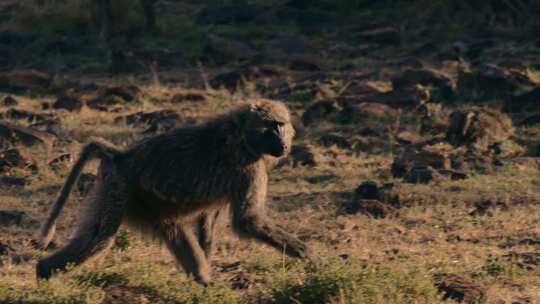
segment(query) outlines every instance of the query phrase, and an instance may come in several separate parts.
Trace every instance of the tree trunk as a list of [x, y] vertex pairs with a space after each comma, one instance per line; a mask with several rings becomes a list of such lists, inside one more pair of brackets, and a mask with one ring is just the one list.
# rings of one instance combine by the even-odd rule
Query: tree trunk
[[111, 6], [110, 0], [96, 0], [97, 8], [97, 21], [99, 25], [100, 36], [103, 42], [106, 43], [110, 40], [111, 32], [112, 17]]
[[155, 14], [154, 5], [155, 4], [157, 0], [140, 0], [142, 5], [145, 18], [145, 27], [146, 31], [152, 32], [155, 31], [156, 27], [156, 18]]

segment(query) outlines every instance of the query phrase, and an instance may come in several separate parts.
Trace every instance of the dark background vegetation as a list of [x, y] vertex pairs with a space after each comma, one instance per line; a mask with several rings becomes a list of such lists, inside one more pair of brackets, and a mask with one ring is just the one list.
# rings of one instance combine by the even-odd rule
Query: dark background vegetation
[[461, 40], [476, 40], [480, 43], [497, 43], [489, 40], [504, 38], [523, 42], [536, 39], [540, 9], [538, 0], [491, 0], [487, 1], [445, 0], [425, 0], [407, 1], [403, 0], [363, 1], [340, 0], [332, 1], [315, 0], [311, 1], [294, 0], [286, 1], [161, 1], [152, 0], [132, 1], [125, 0], [18, 1], [6, 0], [0, 6], [1, 22], [0, 39], [1, 69], [23, 68], [40, 68], [55, 72], [68, 71], [105, 71], [126, 72], [143, 69], [152, 61], [157, 61], [161, 68], [184, 67], [200, 62], [214, 66], [252, 60], [271, 63], [280, 59], [272, 50], [272, 42], [279, 44], [281, 36], [289, 36], [293, 40], [311, 39], [314, 48], [340, 43], [355, 47], [366, 42], [358, 33], [383, 26], [395, 28], [399, 35], [386, 37], [395, 45], [403, 47], [419, 47], [418, 52], [431, 53], [430, 48], [443, 48]]

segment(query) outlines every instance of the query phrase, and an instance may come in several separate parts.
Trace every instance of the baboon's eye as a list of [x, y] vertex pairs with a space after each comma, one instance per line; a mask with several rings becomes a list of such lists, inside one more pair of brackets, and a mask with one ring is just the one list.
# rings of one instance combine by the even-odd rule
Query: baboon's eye
[[282, 122], [274, 121], [270, 121], [266, 123], [267, 128], [268, 128], [274, 132], [279, 134], [280, 133], [280, 129], [284, 126], [284, 123]]
[[267, 124], [269, 127], [276, 128], [281, 127], [285, 124], [283, 122], [275, 121], [271, 121], [267, 122]]

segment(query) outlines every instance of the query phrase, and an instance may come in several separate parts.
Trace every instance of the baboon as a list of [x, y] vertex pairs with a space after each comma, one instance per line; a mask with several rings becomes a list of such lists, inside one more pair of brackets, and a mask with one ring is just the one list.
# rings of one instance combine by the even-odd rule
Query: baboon
[[210, 281], [210, 269], [208, 261], [212, 249], [214, 224], [217, 215], [226, 206], [230, 207], [233, 229], [242, 236], [255, 238], [285, 252], [290, 256], [318, 261], [318, 256], [301, 241], [278, 226], [266, 216], [265, 205], [267, 190], [267, 170], [269, 165], [289, 152], [294, 134], [287, 107], [278, 101], [258, 100], [249, 104], [242, 105], [230, 112], [199, 125], [176, 129], [144, 140], [125, 150], [120, 150], [102, 142], [93, 142], [85, 146], [69, 174], [41, 230], [37, 243], [46, 248], [54, 234], [56, 220], [69, 195], [72, 187], [86, 162], [94, 158], [101, 159], [97, 181], [91, 192], [85, 199], [84, 206], [77, 230], [67, 245], [36, 263], [37, 278], [49, 278], [56, 270], [65, 270], [68, 264], [79, 264], [111, 247], [116, 233], [122, 221], [162, 240], [185, 271], [199, 282], [205, 284]]

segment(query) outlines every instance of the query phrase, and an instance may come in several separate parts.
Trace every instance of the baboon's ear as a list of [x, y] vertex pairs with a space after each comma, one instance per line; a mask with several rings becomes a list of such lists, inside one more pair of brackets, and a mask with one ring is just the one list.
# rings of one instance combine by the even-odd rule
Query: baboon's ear
[[254, 103], [250, 103], [252, 104], [249, 104], [249, 110], [251, 113], [255, 113], [260, 112], [261, 108], [259, 104]]

